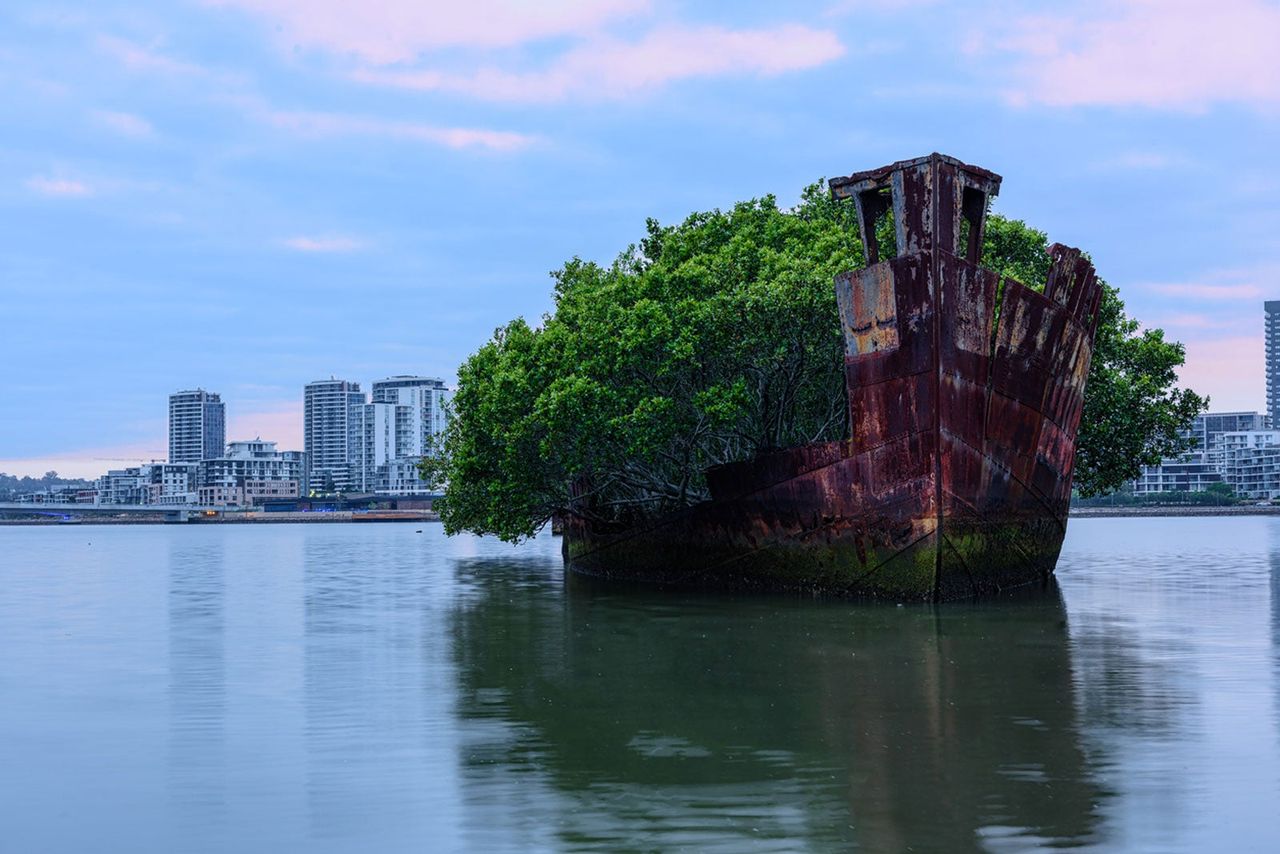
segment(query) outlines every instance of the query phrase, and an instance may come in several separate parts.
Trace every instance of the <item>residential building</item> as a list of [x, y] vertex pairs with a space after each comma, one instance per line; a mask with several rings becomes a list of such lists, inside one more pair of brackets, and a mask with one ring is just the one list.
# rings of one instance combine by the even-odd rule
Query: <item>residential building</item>
[[437, 452], [437, 441], [445, 430], [450, 394], [442, 378], [405, 375], [399, 375], [376, 381], [372, 385], [371, 399], [374, 403], [394, 404], [396, 408], [396, 438], [394, 455], [372, 464], [372, 471], [366, 470], [364, 483], [374, 491], [385, 494], [416, 495], [429, 493], [426, 483], [418, 476], [418, 464], [422, 457]]
[[26, 493], [19, 493], [11, 499], [20, 503], [49, 504], [96, 503], [97, 493], [96, 489], [87, 489], [71, 486], [65, 486], [58, 488], [49, 488]]
[[1222, 471], [1223, 479], [1239, 497], [1255, 499], [1271, 499], [1280, 497], [1280, 431], [1260, 430], [1226, 433], [1221, 438]]
[[1280, 425], [1280, 301], [1264, 301], [1264, 328], [1266, 393], [1267, 409], [1272, 425]]
[[407, 407], [385, 402], [373, 402], [351, 407], [348, 426], [348, 456], [350, 469], [349, 484], [352, 490], [360, 492], [374, 492], [379, 467], [403, 455], [410, 437], [405, 427], [409, 415]]
[[432, 491], [420, 476], [418, 468], [422, 458], [414, 456], [391, 460], [378, 467], [373, 491], [381, 494], [405, 496], [410, 495], [431, 495]]
[[310, 383], [304, 387], [304, 441], [308, 464], [308, 480], [311, 489], [327, 492], [344, 491], [350, 487], [349, 422], [352, 409], [365, 403], [364, 395], [358, 383], [330, 378]]
[[140, 467], [129, 467], [124, 469], [110, 470], [97, 480], [97, 504], [143, 504], [146, 491]]
[[142, 501], [149, 504], [195, 504], [198, 500], [198, 481], [199, 463], [151, 463], [139, 467], [140, 477], [145, 493]]
[[219, 456], [225, 445], [225, 407], [218, 394], [199, 389], [177, 392], [169, 396], [169, 463], [195, 462]]
[[1208, 412], [1196, 416], [1189, 431], [1183, 434], [1196, 440], [1192, 450], [1176, 459], [1166, 459], [1156, 466], [1143, 466], [1141, 475], [1133, 483], [1134, 494], [1139, 496], [1162, 492], [1201, 492], [1211, 483], [1222, 482], [1225, 462], [1223, 448], [1224, 436], [1240, 433], [1251, 433], [1270, 430], [1272, 423], [1269, 415], [1253, 411]]
[[1195, 417], [1189, 434], [1197, 441], [1192, 451], [1206, 454], [1210, 462], [1219, 462], [1219, 451], [1220, 437], [1227, 433], [1269, 430], [1272, 425], [1271, 416], [1255, 411], [1228, 411], [1230, 412], [1203, 413]]
[[432, 452], [435, 438], [444, 432], [450, 394], [441, 378], [400, 375], [376, 381], [372, 384], [371, 400], [376, 403], [391, 403], [408, 408], [403, 414], [400, 429], [405, 433], [408, 443], [404, 456], [423, 456]]
[[1223, 478], [1218, 466], [1208, 462], [1204, 454], [1190, 454], [1179, 460], [1167, 460], [1156, 466], [1143, 467], [1141, 476], [1133, 483], [1134, 496], [1142, 496], [1165, 492], [1204, 492], [1210, 484], [1222, 482]]
[[203, 505], [222, 506], [252, 506], [266, 499], [295, 498], [301, 496], [305, 481], [306, 458], [302, 452], [277, 451], [275, 442], [257, 439], [250, 441], [237, 441], [229, 444], [225, 455], [201, 462], [199, 469], [199, 503]]

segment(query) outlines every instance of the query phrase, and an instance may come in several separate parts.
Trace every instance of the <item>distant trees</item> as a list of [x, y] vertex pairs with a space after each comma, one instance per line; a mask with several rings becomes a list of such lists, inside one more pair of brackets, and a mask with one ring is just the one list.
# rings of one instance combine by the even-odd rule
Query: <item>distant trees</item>
[[1236, 495], [1229, 485], [1222, 483], [1211, 484], [1202, 491], [1179, 491], [1175, 490], [1137, 494], [1127, 490], [1088, 498], [1078, 499], [1072, 506], [1091, 507], [1134, 507], [1157, 506], [1224, 506], [1240, 504], [1246, 500]]
[[1235, 493], [1232, 487], [1228, 484], [1224, 482], [1216, 482], [1208, 485], [1205, 490], [1208, 494], [1223, 498], [1235, 498]]
[[56, 471], [48, 471], [40, 478], [25, 476], [20, 477], [0, 472], [0, 500], [7, 500], [20, 494], [51, 489], [74, 488], [88, 488], [92, 487], [92, 482], [83, 479], [63, 478], [58, 475]]
[[[491, 533], [512, 541], [531, 535], [570, 504], [571, 493], [592, 495], [594, 511], [613, 521], [634, 520], [694, 503], [707, 497], [704, 469], [777, 448], [844, 437], [847, 430], [842, 367], [843, 343], [832, 284], [834, 273], [865, 266], [851, 205], [832, 201], [821, 183], [807, 188], [798, 207], [782, 211], [772, 197], [739, 203], [730, 210], [695, 213], [674, 227], [648, 221], [645, 235], [607, 267], [573, 258], [555, 273], [555, 310], [537, 328], [518, 318], [505, 325], [462, 365], [442, 455], [423, 461], [424, 476], [446, 486], [439, 508], [447, 530]], [[1207, 400], [1174, 384], [1185, 350], [1127, 316], [1115, 288], [1105, 288], [1077, 456], [1075, 485], [1085, 497], [1114, 489], [1148, 465], [1189, 447], [1180, 433]], [[990, 216], [983, 265], [1041, 288], [1050, 266], [1045, 234], [1015, 220]]]

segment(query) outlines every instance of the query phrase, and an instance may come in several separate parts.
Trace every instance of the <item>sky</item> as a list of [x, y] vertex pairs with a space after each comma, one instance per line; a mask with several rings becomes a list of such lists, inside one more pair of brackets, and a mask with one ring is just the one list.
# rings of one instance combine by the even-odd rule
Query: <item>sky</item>
[[127, 461], [165, 457], [167, 394], [196, 386], [219, 392], [228, 407], [228, 440], [260, 437], [301, 449], [303, 384], [332, 376], [367, 383], [394, 373], [454, 377], [457, 365], [514, 315], [535, 321], [551, 308], [551, 272], [573, 256], [607, 262], [642, 236], [647, 216], [666, 222], [768, 193], [791, 205], [808, 183], [939, 150], [1005, 176], [995, 209], [1091, 253], [1100, 274], [1119, 289], [1131, 315], [1187, 345], [1183, 383], [1211, 397], [1213, 409], [1263, 409], [1262, 300], [1280, 297], [1280, 3], [1249, 0], [1044, 3], [859, 0], [711, 3], [652, 0], [471, 0], [461, 3], [396, 0], [177, 0], [156, 4], [6, 0], [0, 8], [0, 256], [0, 472], [93, 476]]

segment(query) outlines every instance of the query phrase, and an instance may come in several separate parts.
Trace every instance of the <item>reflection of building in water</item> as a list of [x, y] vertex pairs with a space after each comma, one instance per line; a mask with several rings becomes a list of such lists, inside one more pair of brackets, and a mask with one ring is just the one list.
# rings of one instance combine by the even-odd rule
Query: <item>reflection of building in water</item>
[[473, 800], [492, 799], [504, 779], [521, 779], [522, 798], [534, 798], [530, 771], [550, 782], [540, 809], [553, 811], [563, 840], [638, 848], [733, 848], [769, 840], [791, 849], [856, 844], [875, 850], [905, 850], [950, 840], [949, 851], [977, 847], [991, 834], [1010, 844], [1066, 844], [1097, 841], [1097, 806], [1103, 799], [1081, 747], [1063, 607], [1058, 596], [970, 608], [904, 609], [775, 599], [697, 598], [645, 591], [594, 593], [589, 582], [571, 578], [568, 589], [531, 583], [507, 566], [479, 567], [466, 575], [481, 589], [451, 615], [461, 714], [477, 734], [461, 757]]
[[[1175, 545], [1169, 553], [1139, 558], [1104, 541], [1093, 546], [1099, 550], [1096, 565], [1075, 567], [1086, 580], [1071, 588], [1070, 646], [1076, 698], [1086, 751], [1095, 758], [1113, 795], [1104, 810], [1106, 825], [1126, 834], [1124, 844], [1115, 847], [1148, 850], [1169, 850], [1181, 847], [1198, 793], [1195, 775], [1182, 772], [1204, 761], [1195, 756], [1200, 740], [1196, 735], [1197, 721], [1203, 720], [1198, 651], [1183, 627], [1197, 625], [1196, 618], [1178, 612], [1179, 607], [1190, 607], [1203, 614], [1209, 606], [1203, 596], [1180, 597], [1176, 583], [1164, 586], [1147, 574], [1155, 564], [1161, 576], [1173, 568], [1163, 565], [1170, 553], [1192, 564]], [[1145, 827], [1135, 826], [1134, 816], [1159, 816]], [[1122, 573], [1131, 573], [1131, 580], [1098, 581]], [[1135, 537], [1122, 529], [1111, 536]]]
[[440, 586], [423, 581], [422, 538], [388, 535], [392, 526], [367, 526], [368, 531], [354, 532], [349, 526], [309, 526], [303, 545], [303, 683], [307, 816], [311, 836], [347, 850], [387, 851], [384, 839], [421, 839], [423, 850], [455, 850], [447, 832], [457, 805], [449, 801], [453, 745], [445, 729], [432, 723], [449, 719], [448, 690], [452, 682], [445, 647], [430, 597], [439, 594]]
[[170, 795], [179, 805], [192, 808], [192, 817], [217, 818], [225, 805], [225, 757], [226, 671], [224, 641], [224, 557], [221, 537], [170, 537], [168, 608], [169, 629]]
[[1274, 712], [1277, 740], [1280, 741], [1280, 527], [1272, 520], [1272, 540], [1270, 554], [1270, 599], [1271, 643], [1273, 689], [1275, 694]]

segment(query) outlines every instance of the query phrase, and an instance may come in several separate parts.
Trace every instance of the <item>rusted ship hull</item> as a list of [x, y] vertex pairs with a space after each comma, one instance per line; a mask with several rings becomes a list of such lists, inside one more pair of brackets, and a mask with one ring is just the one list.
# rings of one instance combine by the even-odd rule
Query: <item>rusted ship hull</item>
[[1049, 281], [1043, 294], [977, 266], [987, 198], [998, 189], [999, 176], [936, 155], [833, 182], [834, 191], [857, 200], [866, 244], [874, 246], [875, 217], [893, 203], [898, 256], [875, 264], [837, 278], [836, 291], [846, 343], [845, 371], [851, 437], [845, 441], [798, 447], [707, 472], [711, 500], [641, 527], [605, 532], [572, 515], [565, 525], [564, 555], [571, 570], [607, 577], [729, 588], [750, 588], [941, 600], [981, 595], [1045, 579], [1054, 569], [1065, 533], [1075, 449], [1100, 295], [1092, 267], [1078, 251], [1055, 245]]

